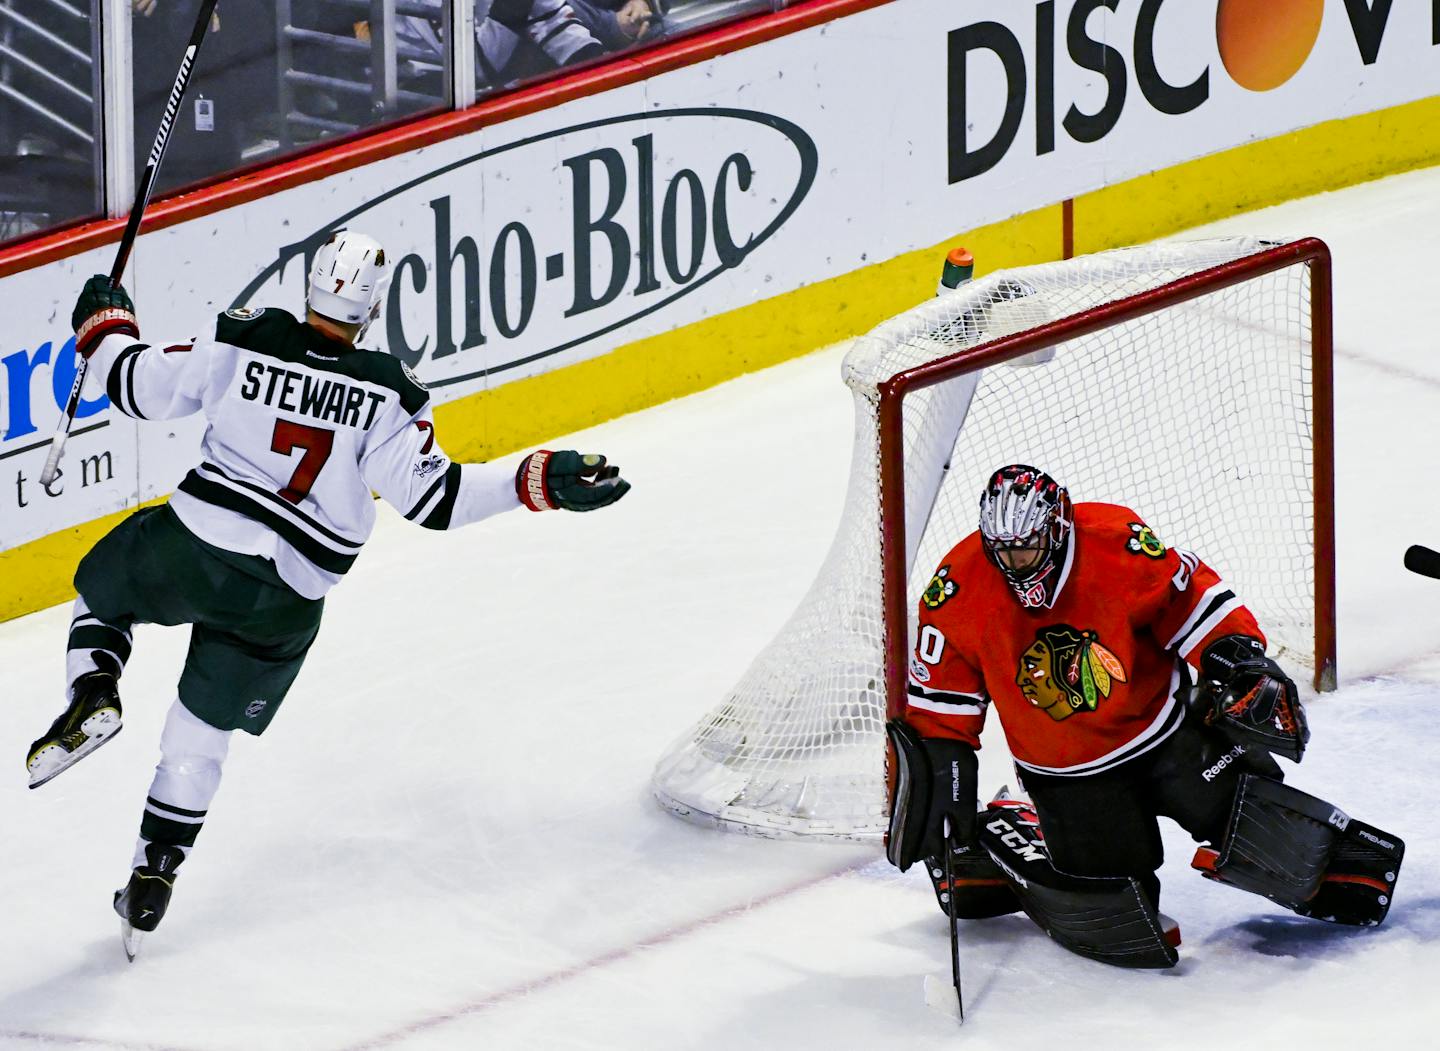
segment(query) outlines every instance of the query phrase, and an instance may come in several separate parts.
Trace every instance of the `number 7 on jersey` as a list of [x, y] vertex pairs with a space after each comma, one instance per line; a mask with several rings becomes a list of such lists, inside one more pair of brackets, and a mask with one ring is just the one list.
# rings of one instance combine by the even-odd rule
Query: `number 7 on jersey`
[[296, 448], [303, 449], [304, 453], [296, 467], [287, 486], [279, 490], [279, 495], [292, 504], [297, 504], [309, 494], [321, 470], [331, 454], [335, 431], [302, 424], [287, 420], [277, 420], [273, 433], [271, 451], [283, 455], [291, 455]]

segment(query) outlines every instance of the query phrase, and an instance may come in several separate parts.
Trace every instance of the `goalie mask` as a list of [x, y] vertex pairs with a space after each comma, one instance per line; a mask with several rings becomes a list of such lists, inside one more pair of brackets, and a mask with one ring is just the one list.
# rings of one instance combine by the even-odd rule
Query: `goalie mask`
[[991, 477], [981, 497], [979, 522], [982, 544], [988, 558], [1005, 577], [1022, 605], [1028, 608], [1051, 606], [1056, 598], [1059, 574], [1070, 538], [1073, 514], [1067, 490], [1043, 471], [1029, 465], [1017, 464], [1000, 468]]
[[309, 278], [307, 306], [317, 314], [329, 320], [361, 326], [353, 339], [358, 343], [379, 313], [388, 288], [391, 274], [383, 248], [375, 239], [357, 232], [342, 230], [334, 233], [315, 255]]

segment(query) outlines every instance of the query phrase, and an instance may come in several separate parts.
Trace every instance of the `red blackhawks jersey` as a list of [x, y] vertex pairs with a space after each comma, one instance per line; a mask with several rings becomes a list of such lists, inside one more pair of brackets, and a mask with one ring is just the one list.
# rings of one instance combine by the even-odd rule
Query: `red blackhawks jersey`
[[1263, 639], [1254, 618], [1216, 572], [1191, 553], [1166, 547], [1135, 512], [1114, 504], [1076, 504], [1070, 540], [1049, 606], [1024, 607], [999, 570], [986, 558], [978, 532], [961, 541], [942, 561], [921, 599], [916, 648], [910, 667], [907, 721], [923, 736], [958, 738], [977, 748], [989, 705], [995, 704], [1013, 757], [1021, 768], [1056, 775], [1085, 775], [1109, 769], [1156, 746], [1180, 726], [1185, 709], [1176, 692], [1193, 684], [1201, 655], [1213, 639], [1237, 632]]

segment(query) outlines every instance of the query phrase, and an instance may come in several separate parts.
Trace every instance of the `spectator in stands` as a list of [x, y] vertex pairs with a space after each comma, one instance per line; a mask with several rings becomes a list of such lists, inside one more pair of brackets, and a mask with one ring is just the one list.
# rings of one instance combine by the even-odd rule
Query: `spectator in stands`
[[[662, 20], [656, 0], [476, 0], [476, 62], [481, 89], [499, 87], [593, 59], [659, 35]], [[434, 16], [402, 15], [395, 30], [399, 41], [430, 52], [439, 60], [442, 50], [440, 1], [426, 0], [434, 9]]]
[[578, 16], [609, 51], [621, 50], [641, 41], [652, 41], [662, 35], [664, 30], [664, 17], [659, 6], [648, 0], [569, 0]]
[[589, 61], [659, 33], [660, 17], [648, 0], [494, 0], [483, 23], [477, 23], [477, 61], [480, 66], [483, 85], [492, 87], [544, 74], [565, 66]]

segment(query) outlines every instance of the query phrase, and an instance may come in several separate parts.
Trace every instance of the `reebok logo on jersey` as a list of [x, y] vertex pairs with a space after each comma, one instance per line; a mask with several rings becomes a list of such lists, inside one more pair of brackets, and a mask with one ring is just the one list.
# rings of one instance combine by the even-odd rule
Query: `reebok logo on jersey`
[[1229, 752], [1221, 756], [1214, 764], [1203, 771], [1201, 776], [1208, 784], [1226, 768], [1244, 754], [1245, 748], [1241, 745], [1235, 745]]

